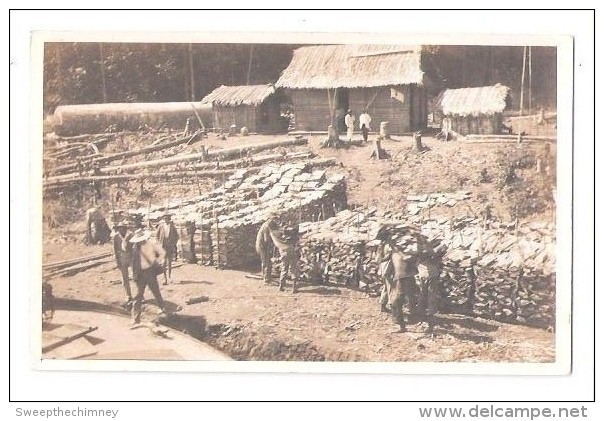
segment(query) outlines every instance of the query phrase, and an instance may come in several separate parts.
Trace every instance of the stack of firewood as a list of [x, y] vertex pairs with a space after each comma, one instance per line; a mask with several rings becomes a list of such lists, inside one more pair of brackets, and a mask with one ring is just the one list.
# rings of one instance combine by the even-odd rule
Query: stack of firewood
[[374, 239], [379, 231], [384, 238], [397, 243], [402, 250], [411, 255], [434, 255], [435, 250], [443, 250], [441, 276], [442, 299], [441, 310], [477, 315], [488, 318], [545, 327], [553, 326], [555, 317], [555, 233], [553, 225], [537, 224], [493, 223], [485, 226], [481, 219], [466, 217], [454, 219], [442, 218], [415, 223], [405, 220], [402, 214], [375, 215], [375, 211], [355, 212], [347, 210], [327, 220], [300, 225], [301, 270], [304, 279], [313, 281], [329, 279], [342, 284], [379, 285], [376, 262], [373, 255], [378, 243]]

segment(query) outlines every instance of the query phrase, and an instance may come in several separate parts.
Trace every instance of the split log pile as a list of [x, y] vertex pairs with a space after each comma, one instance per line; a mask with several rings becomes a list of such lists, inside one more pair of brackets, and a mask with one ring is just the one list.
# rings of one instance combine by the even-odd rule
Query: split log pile
[[376, 215], [374, 210], [355, 212], [347, 210], [327, 220], [300, 224], [301, 273], [306, 281], [315, 282], [327, 279], [342, 284], [372, 289], [380, 285], [376, 263], [373, 257], [377, 242], [373, 240], [384, 220], [392, 220], [391, 236], [402, 242], [411, 254], [431, 253], [431, 249], [442, 246], [446, 251], [442, 259], [441, 283], [442, 291], [441, 311], [477, 315], [485, 318], [551, 328], [555, 323], [555, 233], [553, 225], [533, 223], [521, 225], [497, 223], [485, 228], [481, 219], [468, 217], [453, 219], [441, 218], [424, 221], [417, 219], [412, 220], [401, 215]]
[[409, 195], [406, 197], [407, 201], [407, 211], [412, 215], [422, 214], [428, 212], [433, 207], [446, 205], [447, 206], [452, 207], [465, 200], [471, 198], [471, 192], [467, 191], [457, 191], [459, 192], [447, 193], [436, 193], [417, 195]]
[[420, 231], [419, 227], [402, 219], [402, 215], [384, 214], [377, 217], [375, 208], [361, 211], [346, 210], [327, 220], [316, 223], [300, 224], [300, 231], [302, 235], [300, 243], [301, 257], [301, 270], [304, 279], [311, 281], [324, 280], [349, 286], [374, 289], [379, 288], [378, 264], [373, 255], [380, 243], [374, 239], [382, 225], [388, 229], [381, 233], [392, 239], [399, 249], [410, 255], [417, 256], [431, 252], [436, 243], [432, 242]]
[[449, 248], [443, 259], [442, 283], [447, 299], [445, 303], [448, 310], [509, 322], [516, 322], [543, 327], [555, 326], [555, 233], [553, 225], [534, 223], [528, 224], [515, 228], [515, 224], [495, 224], [485, 229], [481, 220], [470, 218], [463, 218], [455, 224], [445, 220], [431, 221], [423, 227], [424, 232], [442, 233], [443, 243]]
[[269, 215], [277, 215], [280, 220], [295, 224], [308, 221], [313, 221], [333, 215], [339, 210], [347, 206], [346, 186], [343, 175], [338, 174], [327, 177], [324, 170], [310, 170], [299, 164], [287, 164], [280, 166], [267, 167], [255, 177], [249, 177], [239, 184], [238, 189], [258, 191], [258, 200], [253, 203], [218, 218], [218, 221], [211, 230], [213, 249], [213, 260], [216, 265], [223, 268], [241, 268], [259, 264], [259, 258], [255, 250], [255, 238], [261, 224], [268, 219]]
[[204, 264], [212, 264], [222, 268], [242, 268], [259, 263], [259, 258], [255, 250], [255, 239], [259, 227], [272, 213], [295, 224], [327, 218], [347, 207], [346, 185], [343, 175], [336, 174], [329, 176], [322, 167], [326, 162], [316, 162], [312, 161], [269, 165], [259, 169], [240, 169], [228, 178], [222, 186], [206, 194], [190, 198], [175, 199], [163, 205], [130, 210], [129, 212], [144, 215], [149, 224], [159, 220], [165, 211], [169, 210], [176, 225], [185, 225], [192, 222], [199, 228], [195, 238], [196, 250]]

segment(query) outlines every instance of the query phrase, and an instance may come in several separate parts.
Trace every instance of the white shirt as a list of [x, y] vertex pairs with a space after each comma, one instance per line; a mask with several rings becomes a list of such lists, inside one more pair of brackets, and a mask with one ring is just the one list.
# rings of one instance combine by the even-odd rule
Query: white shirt
[[346, 114], [345, 119], [345, 123], [348, 128], [350, 128], [354, 127], [355, 117], [351, 114]]
[[370, 128], [371, 117], [370, 116], [368, 113], [364, 113], [360, 115], [359, 120], [359, 125], [362, 127], [364, 125], [368, 128]]

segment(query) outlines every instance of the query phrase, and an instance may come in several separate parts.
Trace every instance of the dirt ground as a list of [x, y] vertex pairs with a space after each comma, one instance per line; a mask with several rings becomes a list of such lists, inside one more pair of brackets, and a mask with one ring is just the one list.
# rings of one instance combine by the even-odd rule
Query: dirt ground
[[[410, 324], [408, 334], [397, 333], [389, 315], [381, 312], [376, 298], [362, 292], [333, 285], [303, 285], [299, 294], [279, 291], [277, 285], [266, 285], [260, 280], [246, 277], [250, 272], [222, 270], [197, 265], [181, 264], [173, 273], [174, 283], [162, 288], [162, 293], [177, 318], [201, 321], [202, 328], [191, 328], [191, 332], [237, 359], [248, 360], [498, 362], [553, 362], [555, 358], [555, 333], [543, 330], [457, 315], [439, 314], [434, 334], [426, 334], [424, 325]], [[424, 139], [425, 153], [411, 154], [412, 138], [396, 137], [382, 143], [392, 159], [380, 161], [370, 159], [370, 144], [343, 149], [320, 149], [319, 143], [323, 136], [311, 136], [308, 147], [321, 157], [335, 157], [339, 164], [330, 172], [342, 172], [348, 176], [348, 202], [353, 205], [375, 205], [382, 209], [404, 211], [406, 194], [467, 190], [474, 194], [465, 207], [456, 207], [457, 214], [475, 214], [487, 199], [492, 203], [495, 216], [504, 220], [513, 218], [518, 209], [514, 201], [525, 204], [523, 219], [552, 221], [555, 212], [551, 195], [552, 175], [535, 173], [530, 164], [526, 169], [520, 164], [516, 171], [520, 185], [511, 190], [497, 184], [503, 158], [532, 159], [542, 153], [540, 145], [444, 143], [428, 137]], [[105, 263], [82, 272], [51, 279], [55, 296], [93, 301], [119, 306], [125, 298], [118, 271], [112, 259], [107, 259]], [[58, 261], [111, 250], [110, 246], [84, 246], [81, 242], [84, 230], [83, 221], [74, 215], [59, 227], [44, 230], [43, 262]], [[154, 204], [187, 191], [186, 185], [155, 191]], [[232, 146], [244, 140], [236, 138], [225, 141], [209, 139], [208, 144]], [[188, 305], [185, 300], [202, 296], [208, 297], [206, 302]], [[156, 309], [151, 300], [146, 306], [147, 317], [153, 317]], [[492, 179], [487, 182], [480, 180], [483, 167]], [[268, 136], [252, 136], [250, 142], [267, 140]], [[532, 202], [536, 209], [525, 208]], [[213, 183], [208, 182], [204, 189], [211, 188]]]

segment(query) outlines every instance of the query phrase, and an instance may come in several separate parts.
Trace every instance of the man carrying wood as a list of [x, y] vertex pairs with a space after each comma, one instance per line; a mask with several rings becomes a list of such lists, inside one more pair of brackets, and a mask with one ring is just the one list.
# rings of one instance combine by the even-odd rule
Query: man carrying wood
[[382, 311], [387, 311], [387, 304], [390, 303], [393, 322], [399, 326], [398, 332], [406, 332], [405, 321], [403, 311], [403, 306], [406, 298], [408, 302], [409, 310], [410, 314], [416, 314], [417, 310], [417, 285], [415, 281], [415, 276], [417, 273], [416, 260], [414, 257], [402, 252], [396, 244], [388, 226], [383, 226], [378, 232], [376, 239], [381, 241], [380, 245], [378, 249], [377, 257], [380, 264], [380, 275], [384, 283], [380, 300], [381, 307]]
[[171, 215], [167, 210], [163, 215], [156, 232], [156, 238], [158, 242], [165, 251], [164, 270], [164, 281], [163, 285], [167, 285], [171, 280], [172, 261], [175, 259], [177, 250], [177, 243], [179, 239], [178, 233], [171, 219]]
[[280, 268], [280, 291], [284, 291], [285, 287], [285, 281], [288, 276], [291, 278], [293, 285], [293, 293], [297, 293], [297, 283], [299, 275], [299, 252], [297, 248], [297, 234], [291, 230], [287, 230], [280, 228], [273, 214], [261, 226], [257, 235], [256, 244], [256, 251], [261, 255], [263, 278], [267, 284], [272, 280], [272, 275], [271, 250], [273, 245], [279, 250]]
[[274, 246], [270, 234], [271, 229], [276, 229], [277, 227], [275, 217], [272, 213], [261, 226], [257, 234], [255, 245], [256, 252], [259, 254], [261, 260], [262, 270], [262, 276], [265, 283], [269, 284], [272, 280], [272, 250]]
[[139, 228], [134, 234], [130, 240], [133, 247], [132, 255], [133, 275], [133, 279], [137, 288], [137, 292], [132, 304], [132, 323], [134, 327], [140, 323], [142, 311], [142, 303], [147, 285], [154, 296], [156, 303], [160, 310], [159, 315], [166, 315], [164, 301], [161, 295], [157, 279], [158, 269], [164, 265], [165, 255], [164, 249], [152, 239], [149, 233], [145, 232], [143, 228]]
[[437, 313], [440, 295], [440, 284], [439, 282], [442, 265], [442, 255], [446, 249], [444, 245], [439, 245], [434, 251], [423, 256], [420, 260], [417, 267], [420, 290], [418, 301], [418, 314], [424, 317], [428, 325], [428, 331], [431, 332], [434, 326], [434, 315]]

